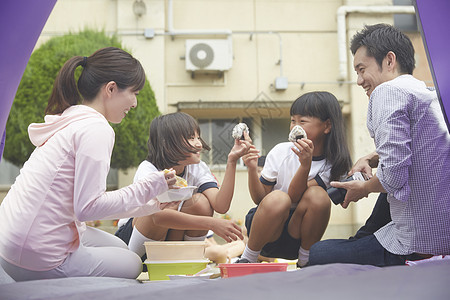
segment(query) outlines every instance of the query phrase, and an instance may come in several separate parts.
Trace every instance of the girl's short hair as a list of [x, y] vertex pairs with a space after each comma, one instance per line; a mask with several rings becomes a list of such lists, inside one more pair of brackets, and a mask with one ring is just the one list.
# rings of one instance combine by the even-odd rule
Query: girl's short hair
[[[190, 153], [195, 153], [200, 150], [190, 145], [189, 141], [196, 133], [200, 136], [201, 132], [199, 125], [193, 117], [183, 112], [177, 112], [156, 117], [150, 124], [150, 130], [148, 142], [148, 153], [147, 160], [153, 164], [157, 169], [161, 170], [175, 166], [181, 161], [187, 159]], [[210, 148], [202, 138], [200, 137], [201, 144], [204, 150], [210, 150]]]
[[323, 121], [330, 120], [332, 128], [325, 141], [324, 150], [325, 157], [332, 165], [330, 181], [338, 180], [350, 170], [352, 163], [346, 137], [344, 121], [342, 114], [341, 108], [338, 101], [334, 95], [328, 92], [322, 91], [317, 91], [304, 94], [294, 101], [290, 109], [290, 115], [292, 116], [297, 115], [315, 117]]

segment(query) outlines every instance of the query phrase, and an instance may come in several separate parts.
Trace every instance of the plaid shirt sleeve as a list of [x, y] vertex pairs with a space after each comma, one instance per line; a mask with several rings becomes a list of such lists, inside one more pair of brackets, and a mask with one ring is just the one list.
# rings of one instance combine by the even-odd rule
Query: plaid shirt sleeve
[[371, 101], [368, 121], [370, 117], [369, 129], [377, 147], [376, 150], [379, 155], [380, 159], [377, 171], [377, 176], [386, 191], [400, 201], [407, 201], [411, 191], [408, 183], [409, 179], [409, 169], [411, 165], [411, 137], [410, 126], [411, 122], [409, 113], [411, 109], [410, 105], [411, 101], [409, 94], [398, 88], [387, 85], [382, 88], [374, 91], [376, 101]]

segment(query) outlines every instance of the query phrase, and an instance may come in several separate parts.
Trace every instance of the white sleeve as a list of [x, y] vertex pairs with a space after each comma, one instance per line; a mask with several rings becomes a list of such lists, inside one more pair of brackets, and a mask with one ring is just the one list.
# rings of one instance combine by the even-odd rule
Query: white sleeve
[[148, 176], [148, 174], [160, 171], [153, 165], [153, 164], [146, 160], [145, 160], [141, 162], [141, 163], [138, 167], [135, 174], [133, 182], [136, 182]]
[[218, 184], [217, 180], [213, 174], [212, 175], [211, 171], [204, 161], [200, 161], [200, 163], [198, 164], [193, 165], [189, 165], [186, 170], [185, 178], [188, 182], [189, 185], [191, 185], [199, 187], [204, 184], [207, 183], [211, 182], [216, 184], [217, 185]]

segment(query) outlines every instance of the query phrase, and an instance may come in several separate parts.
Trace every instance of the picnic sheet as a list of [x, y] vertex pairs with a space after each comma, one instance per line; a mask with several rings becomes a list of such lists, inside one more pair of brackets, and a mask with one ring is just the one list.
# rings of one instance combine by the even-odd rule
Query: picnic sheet
[[450, 299], [450, 261], [440, 261], [414, 266], [400, 266], [380, 268], [375, 267], [349, 264], [334, 264], [310, 267], [293, 271], [268, 273], [221, 279], [198, 279], [166, 281], [155, 281], [144, 283], [134, 280], [94, 277], [82, 277], [22, 282], [13, 282], [0, 284], [0, 300], [13, 299], [175, 299], [318, 299], [435, 299]]

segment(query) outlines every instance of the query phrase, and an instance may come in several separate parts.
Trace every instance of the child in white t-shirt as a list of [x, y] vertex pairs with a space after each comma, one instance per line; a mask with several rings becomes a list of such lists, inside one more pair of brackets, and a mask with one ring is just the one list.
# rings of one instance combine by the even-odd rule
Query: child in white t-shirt
[[248, 168], [249, 189], [253, 200], [258, 206], [250, 210], [246, 217], [246, 225], [249, 237], [247, 245], [238, 263], [256, 262], [259, 255], [267, 257], [276, 257], [288, 259], [298, 259], [298, 265], [303, 266], [307, 264], [309, 255], [309, 248], [323, 236], [330, 217], [331, 203], [326, 191], [331, 180], [340, 180], [350, 169], [352, 164], [345, 136], [344, 123], [340, 106], [335, 96], [327, 92], [311, 92], [301, 96], [291, 105], [291, 131], [294, 126], [299, 125], [305, 130], [307, 137], [298, 139], [294, 142], [285, 142], [277, 145], [268, 153], [260, 178], [257, 171], [257, 155], [250, 153], [244, 156], [243, 159]]
[[248, 153], [259, 153], [248, 141], [236, 140], [234, 145], [229, 154], [224, 178], [220, 190], [217, 181], [206, 164], [200, 160], [200, 152], [211, 148], [200, 138], [200, 127], [194, 118], [185, 113], [178, 112], [157, 117], [151, 123], [148, 144], [148, 158], [139, 165], [134, 181], [151, 173], [166, 169], [174, 169], [177, 175], [185, 179], [188, 185], [199, 187], [191, 199], [185, 201], [181, 205], [147, 216], [121, 220], [116, 235], [126, 242], [131, 250], [144, 258], [145, 251], [144, 242], [149, 241], [174, 240], [204, 240], [208, 231], [211, 230], [228, 242], [243, 238], [240, 227], [232, 221], [212, 217], [214, 212], [222, 214], [226, 213], [230, 206], [234, 191], [236, 164], [239, 158]]

